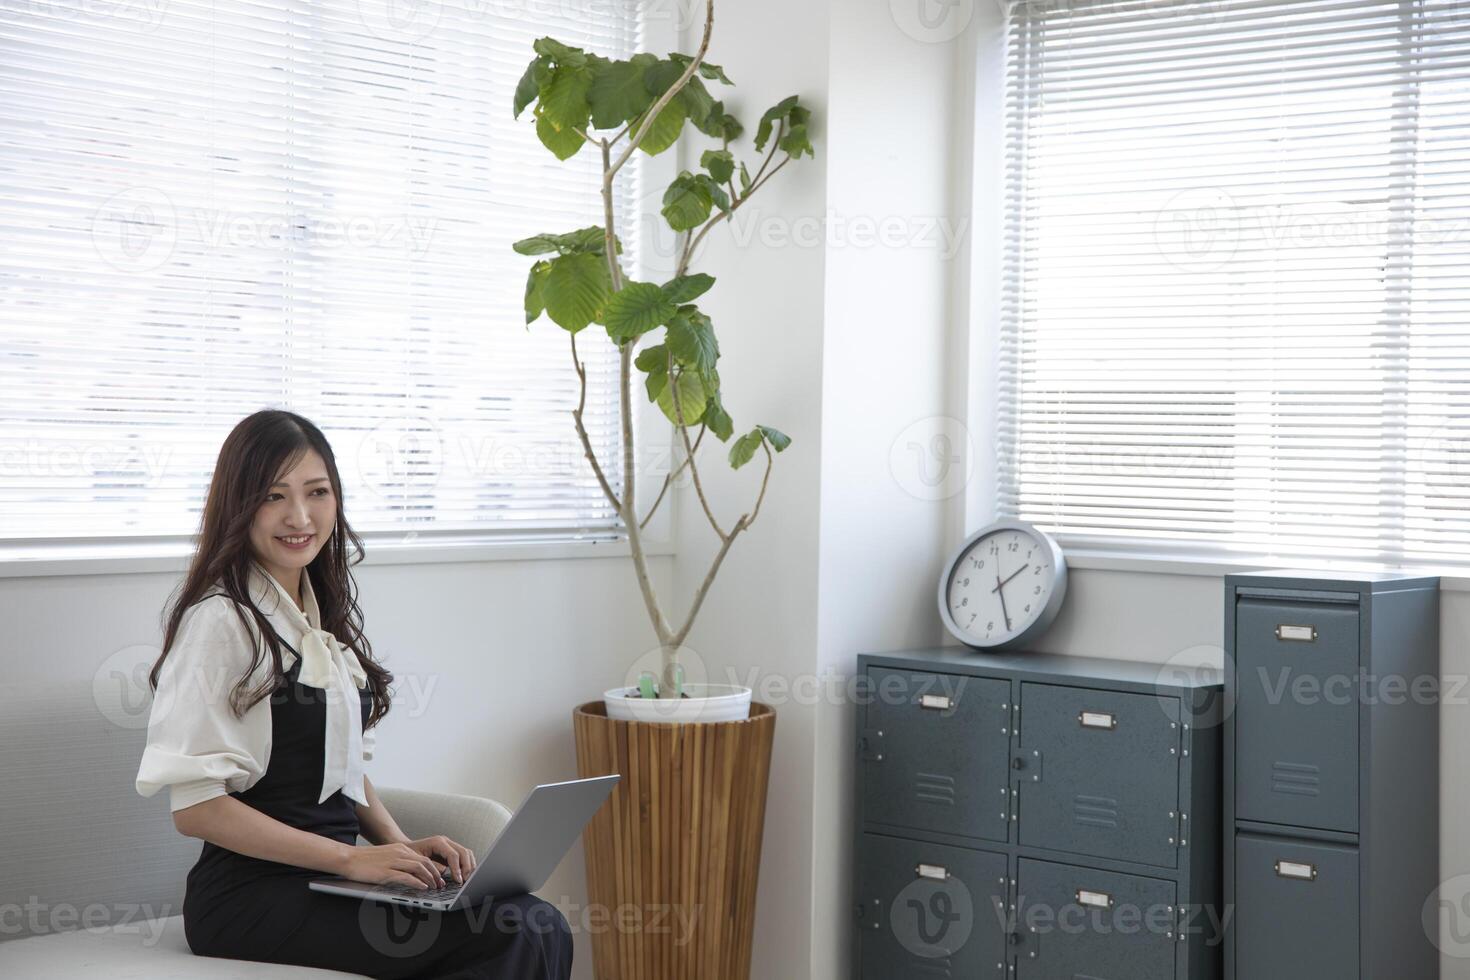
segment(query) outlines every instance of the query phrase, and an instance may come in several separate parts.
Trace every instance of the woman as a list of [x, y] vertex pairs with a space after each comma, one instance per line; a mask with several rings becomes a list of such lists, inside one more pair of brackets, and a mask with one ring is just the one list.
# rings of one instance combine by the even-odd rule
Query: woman
[[[386, 810], [362, 769], [372, 751], [373, 727], [388, 713], [390, 673], [372, 657], [349, 568], [349, 543], [361, 561], [362, 542], [345, 521], [340, 477], [330, 445], [315, 425], [294, 413], [270, 410], [251, 415], [236, 426], [223, 444], [209, 490], [196, 553], [167, 618], [162, 654], [149, 675], [155, 696], [136, 789], [146, 797], [168, 785], [174, 823], [182, 833], [206, 841], [188, 877], [183, 912], [187, 940], [194, 954], [318, 967], [383, 978], [455, 978], [459, 980], [566, 980], [573, 954], [567, 922], [554, 907], [530, 895], [445, 914], [312, 892], [307, 881], [330, 874], [370, 883], [404, 883], [424, 889], [461, 881], [474, 866], [475, 854], [443, 835], [410, 841]], [[372, 846], [354, 846], [359, 832]]]

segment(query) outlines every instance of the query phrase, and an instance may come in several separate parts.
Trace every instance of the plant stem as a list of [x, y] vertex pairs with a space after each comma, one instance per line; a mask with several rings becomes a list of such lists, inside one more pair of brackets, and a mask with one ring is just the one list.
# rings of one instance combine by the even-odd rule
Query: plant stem
[[[667, 474], [657, 498], [647, 514], [640, 523], [640, 528], [645, 526], [652, 517], [664, 497], [666, 492], [671, 484], [689, 463], [690, 456], [686, 455], [685, 459], [671, 473]], [[694, 442], [694, 452], [698, 450], [707, 429], [707, 425], [701, 424], [700, 431]]]

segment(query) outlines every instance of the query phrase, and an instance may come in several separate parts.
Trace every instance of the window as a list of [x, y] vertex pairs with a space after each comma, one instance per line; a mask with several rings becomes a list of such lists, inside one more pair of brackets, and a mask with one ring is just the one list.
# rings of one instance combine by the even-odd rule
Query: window
[[1470, 561], [1470, 60], [1470, 14], [1460, 0], [1040, 0], [1013, 4], [1008, 19], [1006, 230], [998, 430], [1001, 512], [1053, 530], [1074, 546], [1180, 555], [1448, 564]]
[[[0, 237], [0, 541], [192, 534], [220, 444], [235, 421], [262, 407], [286, 407], [313, 419], [331, 439], [345, 482], [349, 516], [357, 529], [611, 536], [615, 519], [583, 457], [569, 416], [579, 393], [565, 332], [544, 320], [527, 329], [521, 307], [528, 260], [509, 249], [517, 238], [599, 222], [600, 160], [588, 149], [563, 165], [539, 145], [527, 117], [512, 120], [512, 94], [538, 36], [549, 35], [609, 56], [625, 57], [639, 48], [643, 26], [630, 5], [575, 1], [536, 8], [366, 0], [175, 0], [166, 4], [14, 4], [0, 11]], [[587, 426], [611, 480], [621, 480], [614, 347], [587, 332], [578, 347], [589, 368]], [[634, 215], [641, 162], [619, 175], [620, 213]], [[630, 266], [640, 259], [638, 222], [619, 228]]]

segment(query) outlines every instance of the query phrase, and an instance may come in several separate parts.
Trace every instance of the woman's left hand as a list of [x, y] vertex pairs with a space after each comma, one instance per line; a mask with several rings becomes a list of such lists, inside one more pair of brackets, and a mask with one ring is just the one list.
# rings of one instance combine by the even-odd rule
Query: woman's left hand
[[456, 883], [463, 883], [475, 866], [475, 855], [471, 850], [443, 835], [438, 835], [406, 842], [407, 846], [424, 856], [437, 860], [447, 865], [448, 877], [452, 877]]

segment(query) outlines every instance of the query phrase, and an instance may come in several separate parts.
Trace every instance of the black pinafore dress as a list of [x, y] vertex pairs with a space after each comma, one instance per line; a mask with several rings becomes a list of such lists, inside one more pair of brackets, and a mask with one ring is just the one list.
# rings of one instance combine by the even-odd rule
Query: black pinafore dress
[[[199, 858], [188, 874], [183, 912], [187, 942], [196, 955], [308, 966], [380, 978], [432, 978], [436, 980], [567, 980], [571, 974], [572, 946], [568, 922], [554, 906], [530, 895], [498, 900], [475, 909], [441, 912], [388, 905], [311, 891], [306, 884], [325, 873], [252, 857], [205, 842]], [[338, 791], [320, 804], [326, 727], [327, 691], [299, 684], [299, 655], [271, 697], [272, 745], [267, 769], [253, 787], [230, 796], [287, 825], [353, 845], [360, 831], [355, 802]], [[370, 692], [358, 691], [364, 725], [372, 708]]]

